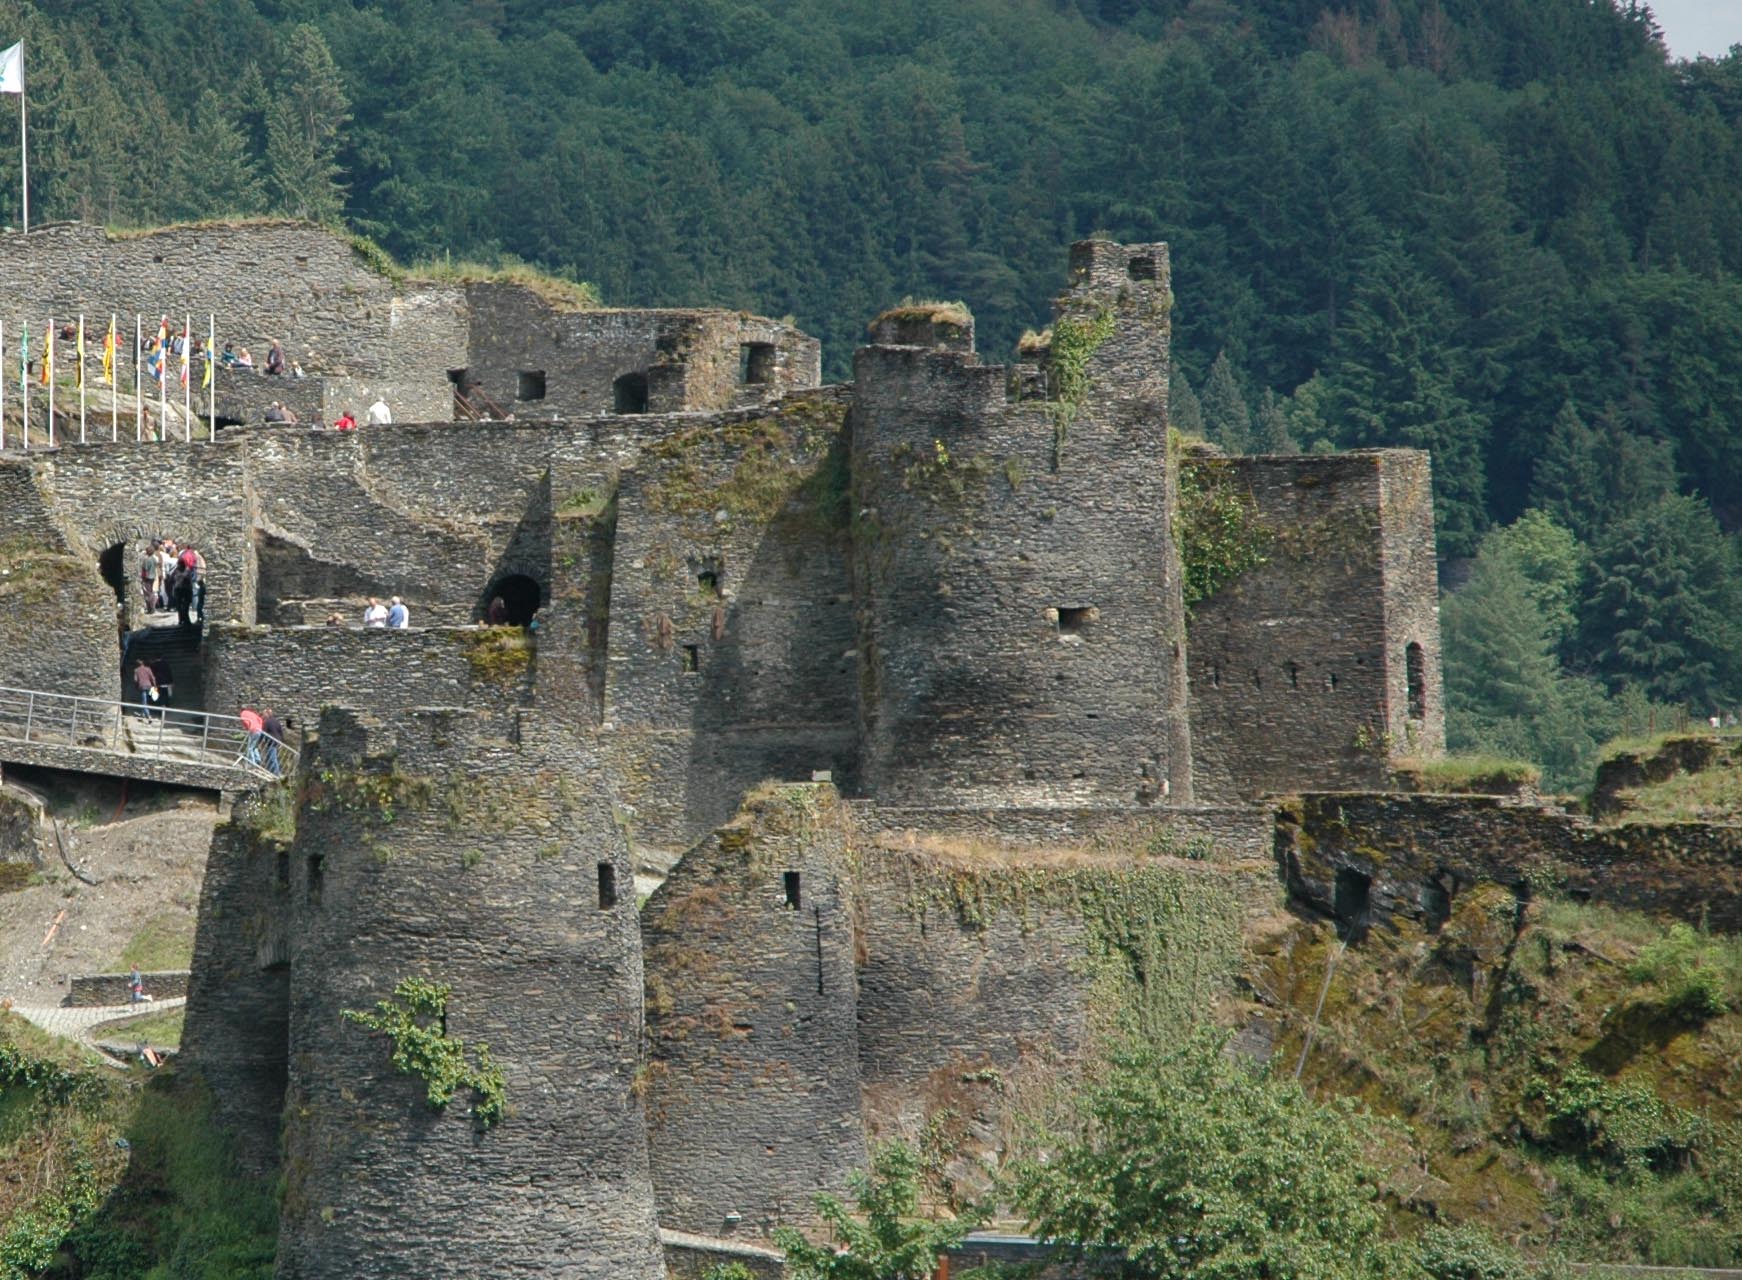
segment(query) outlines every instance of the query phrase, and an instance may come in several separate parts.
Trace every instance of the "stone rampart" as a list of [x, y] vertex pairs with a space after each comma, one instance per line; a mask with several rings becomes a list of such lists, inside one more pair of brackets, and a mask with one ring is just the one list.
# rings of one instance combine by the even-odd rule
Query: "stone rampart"
[[[69, 993], [63, 1004], [73, 1007], [96, 1007], [129, 1004], [131, 999], [131, 973], [74, 976], [69, 981]], [[188, 970], [141, 972], [143, 991], [153, 1002], [186, 997], [190, 974]], [[141, 1012], [148, 1006], [141, 1005]]]
[[763, 788], [737, 817], [689, 852], [641, 912], [647, 977], [649, 1142], [661, 1224], [711, 1234], [734, 1228], [764, 1236], [775, 1226], [812, 1223], [816, 1191], [846, 1196], [850, 1174], [867, 1163], [859, 1090], [855, 948], [849, 850], [851, 826], [832, 786], [806, 784]]
[[246, 628], [221, 625], [210, 628], [205, 648], [207, 709], [233, 716], [241, 706], [274, 708], [291, 732], [314, 726], [324, 706], [346, 706], [391, 720], [400, 711], [419, 704], [470, 708], [508, 732], [519, 708], [532, 705], [538, 640], [517, 628], [362, 628], [353, 621], [345, 627]]
[[[290, 1063], [278, 1271], [305, 1278], [471, 1275], [662, 1278], [642, 1106], [637, 1092], [643, 977], [631, 868], [596, 758], [580, 739], [527, 717], [516, 745], [465, 711], [402, 713], [393, 724], [332, 710], [323, 716], [311, 781], [305, 788], [292, 867]], [[476, 1097], [464, 1087], [444, 1109], [430, 1106], [425, 1081], [394, 1069], [388, 1039], [344, 1017], [344, 1010], [371, 1010], [408, 977], [449, 987], [441, 1029], [468, 1045], [475, 1065], [483, 1044], [504, 1076], [506, 1111], [494, 1124], [470, 1116]]]
[[1459, 891], [1481, 880], [1511, 886], [1523, 896], [1548, 889], [1626, 909], [1669, 914], [1725, 932], [1742, 931], [1742, 826], [1695, 823], [1625, 823], [1604, 826], [1560, 811], [1494, 797], [1321, 792], [1283, 803], [1278, 810], [1278, 854], [1293, 894], [1350, 924], [1360, 912], [1373, 922], [1403, 919], [1436, 927]]
[[[1226, 800], [1307, 787], [1386, 787], [1392, 762], [1404, 756], [1440, 754], [1443, 738], [1431, 509], [1423, 524], [1427, 458], [1404, 450], [1317, 457], [1190, 457], [1181, 462], [1184, 482], [1205, 502], [1244, 513], [1236, 538], [1263, 558], [1192, 608], [1190, 654], [1194, 773], [1201, 796]], [[1409, 673], [1418, 664], [1422, 683], [1412, 699]], [[1204, 555], [1227, 555], [1231, 549], [1216, 543]]]

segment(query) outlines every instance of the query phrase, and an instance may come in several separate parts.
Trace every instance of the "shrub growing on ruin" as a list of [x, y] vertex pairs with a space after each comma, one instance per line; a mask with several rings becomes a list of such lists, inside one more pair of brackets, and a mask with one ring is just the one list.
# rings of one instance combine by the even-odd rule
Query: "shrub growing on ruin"
[[506, 1108], [504, 1075], [482, 1042], [472, 1047], [469, 1055], [466, 1041], [447, 1035], [446, 1012], [451, 986], [408, 977], [397, 984], [392, 998], [377, 1002], [374, 1012], [343, 1009], [342, 1017], [388, 1037], [393, 1044], [392, 1063], [400, 1071], [425, 1080], [430, 1108], [443, 1110], [461, 1088], [473, 1094], [472, 1116], [480, 1128], [490, 1127], [503, 1117]]

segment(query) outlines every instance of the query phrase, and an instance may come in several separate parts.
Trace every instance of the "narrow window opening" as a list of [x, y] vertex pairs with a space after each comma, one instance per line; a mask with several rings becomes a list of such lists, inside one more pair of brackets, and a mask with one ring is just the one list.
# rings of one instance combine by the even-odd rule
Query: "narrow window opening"
[[1415, 641], [1407, 645], [1405, 652], [1409, 716], [1413, 719], [1425, 719], [1427, 712], [1427, 698], [1425, 684], [1425, 661], [1422, 646]]
[[599, 862], [597, 866], [598, 901], [599, 909], [605, 910], [615, 907], [618, 900], [614, 865], [609, 862]]
[[290, 882], [290, 855], [288, 850], [282, 850], [276, 856], [276, 884], [279, 889], [288, 889]]
[[324, 854], [309, 854], [306, 860], [307, 882], [306, 887], [308, 901], [315, 903], [321, 902], [324, 883]]
[[642, 373], [631, 373], [620, 376], [613, 382], [614, 411], [619, 414], [642, 414], [648, 411], [649, 396], [647, 378]]
[[1097, 615], [1094, 607], [1061, 607], [1057, 608], [1058, 618], [1058, 629], [1060, 634], [1080, 634]]
[[1335, 672], [1327, 672], [1325, 679], [1325, 690], [1334, 692], [1338, 686], [1338, 678]]
[[1336, 920], [1351, 932], [1364, 927], [1369, 908], [1371, 877], [1352, 868], [1344, 867], [1338, 869], [1334, 885], [1333, 912]]
[[536, 401], [544, 399], [546, 394], [546, 373], [542, 370], [521, 370], [518, 375], [517, 399], [521, 401]]
[[1420, 893], [1420, 900], [1425, 926], [1430, 933], [1438, 933], [1451, 916], [1452, 889], [1440, 877], [1436, 876], [1423, 881]]
[[463, 392], [467, 388], [469, 381], [469, 369], [465, 367], [447, 369], [447, 378], [455, 390]]
[[1221, 675], [1219, 665], [1215, 664], [1211, 664], [1209, 671], [1210, 682], [1212, 687], [1216, 688], [1220, 688], [1221, 684]]
[[1133, 280], [1147, 280], [1152, 281], [1158, 279], [1158, 270], [1156, 258], [1150, 256], [1140, 256], [1130, 259], [1127, 269], [1129, 278]]
[[1285, 664], [1285, 669], [1292, 689], [1299, 689], [1299, 676], [1300, 668], [1298, 664], [1292, 661]]
[[740, 358], [739, 381], [744, 384], [766, 384], [773, 381], [776, 350], [773, 344], [763, 343], [745, 343], [740, 345]]
[[784, 901], [787, 909], [799, 910], [801, 906], [801, 873], [797, 871], [785, 871], [783, 876]]
[[698, 586], [704, 594], [711, 596], [719, 595], [719, 576], [716, 570], [704, 569], [697, 574]]
[[699, 645], [687, 644], [682, 647], [683, 672], [688, 673], [698, 673], [700, 660]]
[[1252, 674], [1252, 679], [1254, 687], [1261, 690], [1263, 688], [1262, 675], [1261, 671], [1255, 669]]

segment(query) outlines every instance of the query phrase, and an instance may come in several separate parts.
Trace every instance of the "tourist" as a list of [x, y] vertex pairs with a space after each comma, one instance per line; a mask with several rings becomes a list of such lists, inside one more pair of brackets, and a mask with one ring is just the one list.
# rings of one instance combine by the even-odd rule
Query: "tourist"
[[243, 729], [248, 733], [244, 755], [246, 762], [258, 766], [262, 764], [261, 754], [264, 735], [264, 720], [259, 712], [245, 706], [238, 712]]
[[144, 718], [149, 721], [152, 707], [160, 698], [155, 676], [146, 660], [141, 657], [134, 669], [133, 678], [139, 697]]
[[388, 610], [376, 598], [370, 597], [363, 615], [363, 625], [367, 628], [385, 628], [388, 624]]
[[358, 424], [356, 418], [350, 409], [345, 409], [334, 424], [334, 429], [338, 431], [356, 431]]
[[158, 556], [161, 540], [154, 540], [141, 564], [139, 574], [142, 591], [145, 597], [145, 611], [147, 615], [156, 612], [159, 592], [158, 583], [158, 576], [160, 564]]
[[281, 772], [280, 761], [280, 747], [284, 740], [284, 725], [270, 706], [263, 708], [263, 731], [265, 735], [265, 755], [266, 767], [272, 774], [277, 775]]
[[387, 626], [391, 629], [405, 629], [409, 627], [409, 612], [407, 607], [399, 597], [395, 596], [391, 600], [391, 608], [388, 613]]
[[160, 704], [165, 708], [173, 702], [174, 672], [166, 656], [160, 655], [147, 660], [152, 671], [159, 693]]
[[334, 612], [329, 614], [326, 620], [326, 625], [330, 627], [340, 627], [344, 626], [342, 614]]
[[235, 362], [235, 367], [240, 369], [253, 370], [254, 364], [249, 350], [244, 346], [238, 353]]
[[504, 599], [499, 595], [492, 598], [486, 610], [486, 624], [490, 626], [499, 626], [506, 625], [508, 618], [506, 605]]
[[295, 379], [302, 379], [307, 376], [299, 362], [293, 360], [291, 364], [291, 376]]
[[136, 1004], [145, 1000], [142, 975], [136, 964], [131, 971], [129, 982], [130, 1003]]
[[383, 399], [379, 398], [367, 410], [367, 421], [372, 425], [384, 425], [391, 424], [393, 420], [391, 411]]
[[281, 345], [276, 339], [272, 339], [265, 367], [265, 374], [276, 376], [282, 376], [285, 372], [285, 356]]
[[264, 419], [267, 423], [278, 424], [286, 423], [290, 420], [285, 409], [280, 402], [274, 400], [269, 405], [264, 415]]
[[175, 567], [177, 556], [177, 549], [174, 541], [166, 539], [159, 544], [158, 557], [159, 564], [157, 576], [158, 602], [157, 607], [159, 612], [167, 612], [172, 608], [170, 577]]
[[220, 364], [226, 368], [232, 367], [239, 361], [233, 343], [227, 341], [224, 345], [220, 358]]
[[178, 564], [190, 573], [191, 598], [190, 603], [193, 614], [203, 621], [206, 596], [206, 563], [202, 554], [190, 546], [183, 548], [178, 557]]

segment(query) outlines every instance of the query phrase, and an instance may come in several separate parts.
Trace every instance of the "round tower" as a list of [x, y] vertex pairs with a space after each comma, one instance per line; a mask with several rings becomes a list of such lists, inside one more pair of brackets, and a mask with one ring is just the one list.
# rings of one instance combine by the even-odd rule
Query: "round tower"
[[[451, 1275], [663, 1278], [637, 1084], [643, 981], [631, 863], [588, 746], [524, 719], [516, 743], [493, 737], [467, 712], [410, 712], [389, 728], [353, 712], [325, 712], [293, 850], [290, 1055], [278, 1276], [302, 1279]], [[396, 1048], [414, 1070], [395, 1066]]]
[[1054, 325], [1038, 345], [1042, 395], [1001, 367], [983, 366], [955, 331], [929, 343], [920, 328], [879, 325], [855, 361], [856, 397], [851, 419], [863, 789], [886, 804], [1107, 805], [1190, 799], [1191, 782], [1179, 561], [1171, 527], [1175, 475], [1166, 440], [1170, 300], [1167, 246], [1087, 241], [1072, 247], [1070, 288], [1057, 300]]

